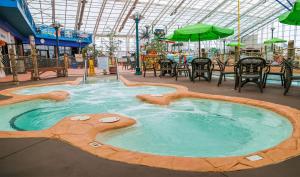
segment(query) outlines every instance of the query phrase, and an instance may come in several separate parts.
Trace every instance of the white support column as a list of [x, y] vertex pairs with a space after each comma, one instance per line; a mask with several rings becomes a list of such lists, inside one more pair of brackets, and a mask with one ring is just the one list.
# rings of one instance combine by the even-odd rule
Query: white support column
[[282, 39], [284, 39], [284, 33], [285, 25], [282, 25]]
[[297, 26], [295, 26], [294, 29], [294, 38], [295, 44], [295, 48], [297, 48]]
[[128, 40], [128, 49], [130, 52], [131, 48], [131, 37], [129, 37]]

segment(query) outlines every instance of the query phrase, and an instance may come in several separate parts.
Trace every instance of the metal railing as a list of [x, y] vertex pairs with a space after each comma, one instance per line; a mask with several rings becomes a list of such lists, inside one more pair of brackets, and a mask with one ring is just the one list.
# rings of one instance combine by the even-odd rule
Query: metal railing
[[[59, 57], [57, 65], [56, 62], [56, 58], [52, 58], [42, 57], [37, 56], [37, 60], [38, 68], [42, 68], [59, 67], [64, 67], [64, 59], [63, 57]], [[17, 56], [18, 59], [22, 59], [24, 60], [25, 68], [28, 69], [33, 69], [33, 65], [32, 58], [31, 56]]]
[[[2, 63], [0, 65], [0, 69], [4, 69], [3, 70], [7, 75], [12, 74], [12, 64], [8, 54], [4, 54], [6, 55], [0, 55], [0, 60]], [[25, 71], [25, 59], [23, 59], [27, 56], [15, 56], [15, 58], [17, 70], [18, 73], [24, 73]]]
[[87, 67], [87, 60], [84, 60], [84, 67], [83, 80], [83, 84], [85, 84], [87, 79], [88, 74]]
[[116, 79], [119, 80], [119, 76], [118, 65], [118, 58], [116, 58], [116, 64], [117, 62], [116, 67]]
[[[65, 29], [61, 28], [59, 32], [59, 39], [62, 40], [67, 40], [77, 42], [80, 40], [82, 44], [83, 43], [91, 43], [92, 41], [92, 34], [88, 34], [81, 31], [78, 31], [69, 29]], [[36, 36], [40, 38], [52, 38], [52, 39], [56, 38], [56, 35], [55, 28], [47, 25], [36, 25]]]
[[[21, 10], [25, 15], [25, 17], [34, 31], [36, 37], [44, 38], [48, 38], [55, 39], [56, 37], [55, 33], [55, 29], [53, 27], [46, 25], [41, 25], [35, 24], [34, 20], [27, 4], [25, 0], [13, 0], [11, 1], [16, 1]], [[66, 40], [78, 42], [78, 40], [81, 40], [82, 43], [91, 43], [92, 41], [92, 34], [88, 34], [84, 32], [80, 31], [73, 30], [69, 29], [62, 29], [60, 30], [60, 34], [59, 36], [60, 40]]]

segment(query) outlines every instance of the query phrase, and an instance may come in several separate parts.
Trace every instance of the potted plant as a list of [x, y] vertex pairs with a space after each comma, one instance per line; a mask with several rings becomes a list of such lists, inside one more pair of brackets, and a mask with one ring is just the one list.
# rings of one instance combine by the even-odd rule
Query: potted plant
[[109, 42], [107, 46], [106, 44], [107, 51], [108, 49], [109, 59], [109, 73], [112, 74], [116, 74], [117, 72], [117, 64], [115, 56], [115, 53], [118, 47], [115, 43], [114, 38], [114, 33], [110, 33], [108, 36], [109, 38]]

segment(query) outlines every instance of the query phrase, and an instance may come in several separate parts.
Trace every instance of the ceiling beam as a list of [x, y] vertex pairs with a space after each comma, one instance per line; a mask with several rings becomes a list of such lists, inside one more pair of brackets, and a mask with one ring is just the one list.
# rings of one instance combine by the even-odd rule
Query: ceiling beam
[[87, 2], [87, 0], [81, 0], [81, 4], [80, 11], [79, 19], [76, 23], [77, 25], [77, 29], [75, 30], [80, 30], [82, 24], [83, 16], [85, 10], [85, 6]]
[[219, 9], [223, 7], [226, 3], [227, 2], [229, 1], [227, 0], [223, 0], [222, 2], [211, 11], [200, 20], [199, 19], [198, 23], [203, 23], [203, 21], [210, 17]]
[[[144, 8], [143, 9], [141, 13], [141, 16], [145, 16], [146, 13], [149, 9], [152, 4], [153, 6], [154, 0], [150, 0], [152, 1], [148, 1], [148, 2]], [[133, 32], [134, 34], [135, 28], [135, 24], [132, 24], [131, 28], [130, 29], [127, 34], [128, 35], [134, 35]], [[154, 10], [153, 8], [152, 12]]]
[[109, 27], [108, 24], [111, 18], [111, 16], [114, 10], [115, 5], [117, 1], [118, 0], [113, 0], [112, 8], [109, 9], [109, 12], [106, 12], [106, 16], [108, 13], [108, 16], [106, 20], [105, 19], [105, 24], [102, 26], [104, 27], [102, 31], [102, 33], [106, 33], [106, 32], [111, 35], [115, 35], [113, 32], [112, 27], [110, 25], [112, 24], [109, 24]]
[[51, 0], [52, 12], [52, 23], [54, 24], [56, 22], [55, 17], [55, 0]]
[[[274, 16], [274, 14], [280, 14], [284, 9], [284, 7], [280, 7], [277, 11], [273, 12], [273, 11], [267, 16], [259, 21], [250, 26], [241, 32], [241, 36], [244, 37], [244, 34], [247, 33], [251, 33], [266, 25], [267, 24], [268, 24], [277, 18], [278, 18], [279, 15]], [[236, 40], [237, 36], [237, 35], [235, 35], [234, 37]], [[272, 20], [267, 20], [270, 19]]]
[[81, 0], [78, 0], [76, 14], [75, 22], [74, 26], [74, 30], [77, 30], [77, 23], [79, 18], [81, 5]]
[[[175, 3], [175, 1], [171, 1], [171, 3], [168, 3], [164, 6], [162, 11], [156, 18], [152, 23], [152, 26], [155, 26], [162, 18], [169, 10], [170, 9], [172, 8]], [[163, 12], [165, 13], [162, 13]]]
[[118, 17], [117, 21], [114, 26], [113, 29], [114, 33], [118, 32], [117, 31], [118, 26], [119, 26], [122, 19], [129, 6], [131, 1], [130, 0], [126, 0], [121, 12], [119, 16]]
[[[51, 21], [52, 19], [52, 14], [50, 14], [43, 12], [43, 9], [37, 8], [32, 6], [32, 4], [27, 4], [30, 9], [33, 9], [39, 12], [35, 13], [32, 13], [32, 16], [34, 16], [41, 13], [44, 15], [48, 16], [50, 19]], [[45, 21], [45, 18], [44, 19]]]
[[67, 14], [68, 0], [66, 0], [65, 7], [65, 12], [64, 25], [64, 29], [66, 29], [66, 26]]
[[[262, 0], [258, 2], [257, 3], [246, 10], [240, 17], [241, 18], [245, 17], [246, 15], [255, 9], [262, 4], [263, 4], [267, 1], [266, 0]], [[233, 20], [226, 25], [224, 26], [227, 27], [234, 25], [233, 24], [237, 22], [237, 18]]]
[[188, 19], [184, 25], [187, 25], [194, 22], [197, 18], [200, 18], [198, 17], [204, 13], [202, 12], [205, 12], [207, 10], [206, 7], [211, 5], [218, 1], [218, 0], [213, 1], [207, 2], [210, 4], [202, 5], [204, 6], [197, 10], [197, 11], [201, 13], [196, 13], [191, 17]]
[[98, 30], [99, 24], [102, 17], [103, 12], [105, 8], [107, 1], [108, 0], [103, 0], [100, 11], [99, 12], [95, 25], [93, 33], [94, 38], [95, 37]]
[[177, 11], [180, 9], [178, 8], [182, 8], [181, 7], [184, 3], [186, 0], [182, 0], [175, 8], [171, 14], [169, 15], [171, 16], [177, 14]]
[[90, 14], [92, 5], [93, 5], [93, 0], [90, 0], [90, 4], [88, 9], [85, 22], [84, 29], [83, 31], [86, 31], [86, 28], [87, 24], [89, 21]]
[[138, 2], [138, 0], [135, 0], [129, 11], [126, 16], [121, 25], [118, 31], [119, 32], [120, 32], [124, 29], [125, 25], [129, 18], [136, 6]]
[[198, 3], [197, 1], [193, 1], [193, 3], [189, 3], [187, 4], [183, 7], [182, 8], [179, 13], [176, 13], [176, 14], [172, 21], [168, 24], [167, 23], [167, 28], [170, 29], [176, 24], [177, 20], [181, 18], [182, 15], [192, 7], [195, 6], [196, 3]]
[[41, 21], [43, 25], [44, 23], [43, 15], [42, 11], [42, 7], [41, 0], [39, 0], [39, 5], [40, 9]]

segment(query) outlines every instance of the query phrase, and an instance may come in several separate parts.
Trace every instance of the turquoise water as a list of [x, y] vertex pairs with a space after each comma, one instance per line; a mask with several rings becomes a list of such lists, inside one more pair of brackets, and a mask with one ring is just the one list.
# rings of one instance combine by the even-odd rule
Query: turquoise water
[[6, 130], [10, 131], [21, 130], [39, 130], [48, 128], [52, 126], [64, 117], [81, 114], [102, 113], [118, 113], [122, 110], [133, 108], [140, 105], [141, 103], [135, 96], [139, 94], [160, 94], [174, 92], [176, 89], [165, 87], [154, 87], [150, 86], [142, 87], [126, 87], [122, 82], [105, 79], [96, 82], [84, 85], [74, 86], [67, 85], [49, 86], [34, 88], [30, 88], [17, 91], [14, 93], [28, 95], [42, 93], [46, 93], [50, 91], [64, 90], [70, 92], [70, 98], [64, 101], [60, 102], [40, 100], [26, 102], [0, 107], [0, 114], [2, 115], [0, 119], [0, 130]]
[[163, 87], [127, 87], [121, 82], [103, 79], [89, 84], [77, 86], [70, 86], [66, 85], [24, 89], [16, 93], [23, 94], [43, 93], [56, 90], [67, 90], [70, 94], [70, 98], [61, 102], [46, 101], [40, 100], [21, 103], [8, 106], [0, 107], [1, 118], [0, 119], [0, 130], [39, 130], [49, 128], [66, 116], [91, 113], [116, 113], [128, 116], [137, 120], [137, 124], [131, 127], [110, 131], [101, 135], [98, 135], [96, 139], [104, 143], [130, 150], [155, 154], [164, 155], [195, 157], [216, 157], [244, 155], [275, 146], [290, 136], [292, 132], [292, 125], [288, 120], [273, 112], [264, 109], [233, 103], [218, 101], [199, 99], [184, 99], [176, 101], [168, 106], [153, 105], [139, 101], [135, 96], [139, 94], [159, 94], [173, 92], [175, 89]]

